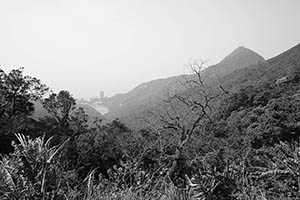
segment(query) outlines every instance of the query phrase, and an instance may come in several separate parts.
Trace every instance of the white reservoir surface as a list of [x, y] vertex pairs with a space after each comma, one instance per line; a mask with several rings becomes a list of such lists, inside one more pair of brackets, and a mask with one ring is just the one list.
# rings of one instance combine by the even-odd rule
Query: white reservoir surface
[[103, 115], [104, 114], [108, 113], [109, 112], [108, 108], [103, 105], [99, 104], [90, 104], [90, 106], [92, 106], [94, 108]]

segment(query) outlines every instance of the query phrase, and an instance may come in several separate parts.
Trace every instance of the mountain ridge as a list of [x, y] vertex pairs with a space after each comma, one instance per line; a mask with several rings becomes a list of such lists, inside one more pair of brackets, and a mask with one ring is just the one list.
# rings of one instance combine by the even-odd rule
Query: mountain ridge
[[226, 56], [218, 63], [207, 68], [206, 69], [202, 74], [208, 78], [212, 78], [216, 77], [219, 78], [229, 74], [236, 70], [241, 69], [247, 67], [251, 65], [254, 65], [261, 62], [265, 62], [265, 59], [260, 55], [254, 51], [249, 49], [242, 46], [240, 46], [234, 50]]
[[[185, 78], [188, 78], [194, 75], [188, 74], [190, 75], [181, 75], [158, 79], [142, 83], [137, 86], [133, 89], [126, 93], [116, 95], [107, 99], [104, 103], [109, 109], [109, 113], [103, 115], [111, 119], [124, 116], [136, 111], [145, 109], [150, 108], [160, 101], [171, 92], [176, 90], [180, 90], [182, 86], [179, 82], [185, 81]], [[224, 76], [238, 69], [247, 67], [252, 64], [256, 64], [260, 62], [265, 62], [264, 58], [255, 52], [251, 50], [244, 47], [240, 46], [227, 55], [222, 61], [215, 65], [210, 66], [203, 70], [203, 74], [205, 79], [209, 79], [213, 80]]]

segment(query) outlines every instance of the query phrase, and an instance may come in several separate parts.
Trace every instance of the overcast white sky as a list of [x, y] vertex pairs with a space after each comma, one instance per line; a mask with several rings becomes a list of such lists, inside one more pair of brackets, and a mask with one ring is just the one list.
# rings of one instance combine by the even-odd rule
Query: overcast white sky
[[182, 74], [188, 70], [183, 66], [192, 58], [209, 59], [211, 65], [219, 61], [227, 54], [239, 46], [244, 46], [253, 50], [266, 58], [270, 58], [300, 42], [300, 0], [149, 0], [0, 0], [0, 66], [6, 71], [23, 66], [26, 74], [39, 78], [56, 92], [62, 89], [68, 90], [76, 97], [88, 97], [95, 96], [103, 89], [107, 95], [126, 92], [143, 82], [159, 78]]

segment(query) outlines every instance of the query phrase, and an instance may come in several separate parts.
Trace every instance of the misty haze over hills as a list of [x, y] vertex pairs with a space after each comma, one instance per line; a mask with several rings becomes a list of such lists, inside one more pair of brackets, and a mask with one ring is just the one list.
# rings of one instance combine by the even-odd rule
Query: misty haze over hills
[[[251, 84], [263, 82], [262, 80], [266, 79], [268, 75], [272, 75], [274, 77], [270, 78], [274, 83], [280, 76], [286, 75], [288, 70], [295, 70], [296, 65], [291, 65], [287, 63], [285, 67], [283, 64], [279, 65], [278, 64], [284, 61], [290, 62], [290, 54], [299, 48], [299, 44], [283, 53], [266, 61], [262, 56], [251, 50], [244, 47], [239, 47], [229, 54], [218, 64], [207, 67], [203, 72], [202, 76], [207, 83], [213, 87], [217, 87], [220, 84], [230, 91], [235, 91], [239, 88], [248, 85], [245, 83]], [[194, 75], [188, 75], [183, 75], [150, 81], [141, 84], [127, 93], [123, 94], [119, 94], [105, 99], [103, 105], [107, 106], [109, 112], [103, 116], [108, 119], [119, 118], [129, 121], [135, 121], [141, 113], [150, 110], [166, 98], [170, 92], [184, 90], [181, 84], [183, 82]], [[256, 71], [257, 70], [263, 74], [252, 75], [252, 70]], [[281, 61], [278, 63], [278, 60], [283, 60]]]
[[300, 200], [300, 4], [300, 0], [162, 0], [87, 0], [25, 0], [0, 1], [0, 200], [206, 200]]
[[[299, 161], [295, 162], [299, 153], [300, 123], [300, 44], [297, 45], [267, 60], [255, 52], [244, 47], [238, 47], [217, 64], [198, 71], [194, 68], [194, 73], [154, 80], [140, 84], [128, 93], [107, 97], [102, 94], [100, 98], [81, 99], [77, 100], [67, 91], [62, 90], [57, 94], [52, 92], [38, 79], [23, 75], [22, 69], [13, 70], [7, 74], [0, 69], [0, 155], [0, 197], [20, 197], [26, 194], [31, 199], [56, 195], [57, 199], [68, 200], [58, 190], [71, 195], [77, 194], [75, 199], [95, 200], [102, 196], [118, 194], [122, 199], [128, 195], [126, 191], [133, 188], [143, 193], [129, 192], [130, 197], [134, 195], [142, 200], [156, 200], [158, 195], [165, 200], [185, 199], [192, 200], [200, 193], [205, 200], [210, 196], [201, 191], [211, 190], [212, 200], [227, 199], [238, 200], [237, 195], [245, 197], [256, 195], [256, 191], [250, 191], [250, 195], [243, 193], [250, 188], [240, 177], [246, 180], [251, 180], [251, 188], [260, 188], [271, 199], [278, 197], [291, 197], [298, 200], [300, 186], [287, 188], [281, 184], [298, 180]], [[218, 183], [217, 187], [205, 184], [208, 179]], [[145, 199], [149, 194], [149, 184], [155, 195]], [[110, 112], [101, 114], [106, 105]], [[191, 63], [191, 67], [201, 67], [198, 63]], [[177, 198], [165, 198], [167, 193]], [[155, 184], [160, 181], [166, 185]], [[189, 192], [188, 195], [179, 191]], [[255, 196], [254, 200], [262, 199]], [[78, 189], [79, 184], [84, 185]]]
[[[107, 120], [111, 120], [115, 118], [119, 118], [125, 122], [131, 124], [132, 120], [141, 123], [141, 116], [145, 115], [145, 112], [156, 107], [171, 93], [182, 92], [186, 89], [182, 84], [188, 79], [192, 78], [195, 75], [189, 74], [176, 76], [154, 80], [142, 83], [126, 93], [100, 99], [96, 97], [90, 99], [90, 101], [84, 100], [85, 101], [79, 100], [77, 105], [84, 108], [88, 115], [89, 115], [93, 118], [97, 117], [101, 117]], [[297, 44], [296, 46], [277, 56], [266, 61], [263, 57], [252, 50], [241, 46], [236, 49], [226, 56], [217, 64], [205, 68], [202, 72], [203, 79], [209, 87], [216, 88], [220, 85], [232, 92], [236, 91], [240, 88], [249, 84], [256, 84], [265, 80], [268, 76], [273, 75], [269, 77], [273, 82], [280, 77], [288, 74], [295, 69], [295, 65], [286, 64], [286, 66], [282, 64], [278, 66], [278, 60], [290, 62], [291, 58], [285, 58], [300, 47]], [[45, 115], [45, 111], [39, 103], [37, 103], [35, 118]], [[256, 75], [252, 74], [253, 71], [258, 71], [261, 73]]]
[[[123, 94], [119, 94], [109, 98], [105, 99], [105, 104], [108, 108], [109, 112], [106, 116], [111, 118], [124, 116], [142, 109], [149, 108], [166, 97], [170, 91], [183, 89], [180, 83], [186, 81], [184, 79], [194, 75], [182, 75], [180, 76], [170, 77], [168, 78], [155, 80], [141, 84], [127, 93]], [[205, 81], [216, 81], [224, 76], [229, 74], [238, 69], [242, 69], [249, 66], [265, 61], [263, 57], [251, 50], [244, 47], [239, 47], [225, 57], [221, 62], [215, 65], [207, 67], [203, 72], [203, 76]]]

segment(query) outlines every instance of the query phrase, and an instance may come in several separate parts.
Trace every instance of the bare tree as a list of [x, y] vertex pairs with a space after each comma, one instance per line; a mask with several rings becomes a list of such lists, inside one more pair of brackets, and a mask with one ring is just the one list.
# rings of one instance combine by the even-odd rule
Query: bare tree
[[[213, 105], [216, 100], [226, 92], [221, 85], [218, 91], [214, 90], [214, 91], [207, 87], [202, 77], [203, 67], [205, 63], [201, 61], [200, 62], [194, 61], [189, 64], [189, 66], [194, 74], [192, 75], [186, 76], [183, 81], [180, 81], [180, 87], [184, 87], [184, 89], [180, 91], [172, 91], [164, 102], [159, 112], [154, 114], [159, 117], [157, 123], [161, 127], [157, 130], [168, 132], [171, 132], [175, 134], [176, 138], [178, 138], [174, 155], [168, 169], [168, 174], [173, 182], [176, 170], [178, 170], [179, 161], [182, 157], [184, 147], [188, 144], [192, 136], [206, 121], [210, 120], [211, 115], [213, 112]], [[185, 179], [186, 174], [182, 174], [181, 178]], [[161, 111], [163, 107], [163, 113]]]

